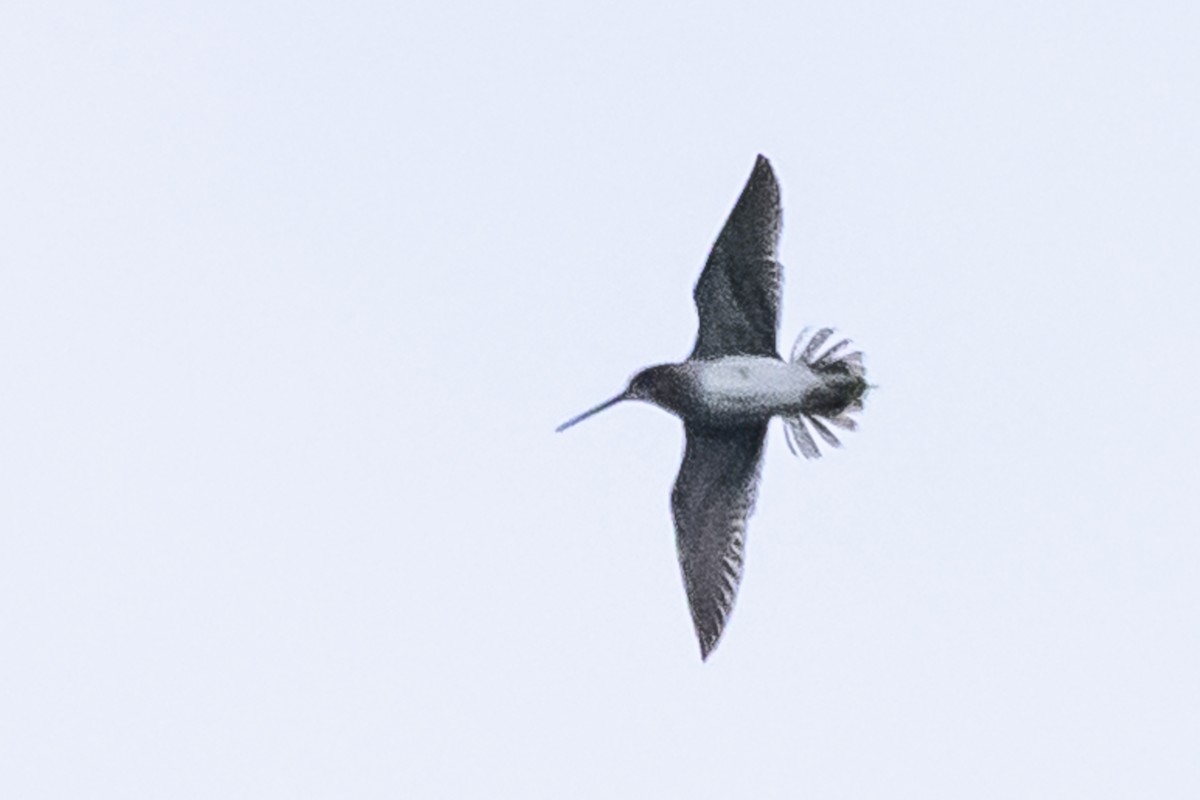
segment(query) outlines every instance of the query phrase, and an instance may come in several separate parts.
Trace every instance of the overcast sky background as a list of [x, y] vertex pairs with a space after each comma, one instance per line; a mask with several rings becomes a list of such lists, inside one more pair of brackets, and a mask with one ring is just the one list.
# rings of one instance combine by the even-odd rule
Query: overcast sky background
[[[5, 3], [0, 23], [0, 794], [12, 798], [720, 798], [1195, 798], [1200, 790], [1200, 511], [1197, 346], [1200, 341], [1200, 12], [1194, 3], [608, 3], [208, 3]], [[784, 192], [782, 350], [806, 324], [835, 324], [862, 345], [876, 390], [848, 446], [815, 464], [794, 459], [772, 427], [740, 599], [719, 649], [702, 665], [678, 573], [668, 499], [683, 447], [678, 420], [646, 405], [626, 404], [558, 436], [556, 424], [617, 391], [639, 367], [685, 357], [696, 333], [691, 286], [759, 151], [771, 158]]]

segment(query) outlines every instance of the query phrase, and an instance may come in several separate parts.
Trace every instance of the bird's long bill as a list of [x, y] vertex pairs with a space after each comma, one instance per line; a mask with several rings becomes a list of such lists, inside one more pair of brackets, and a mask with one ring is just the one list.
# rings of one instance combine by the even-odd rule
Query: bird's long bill
[[571, 419], [556, 428], [556, 432], [561, 432], [594, 415], [628, 398], [627, 392], [622, 393]]

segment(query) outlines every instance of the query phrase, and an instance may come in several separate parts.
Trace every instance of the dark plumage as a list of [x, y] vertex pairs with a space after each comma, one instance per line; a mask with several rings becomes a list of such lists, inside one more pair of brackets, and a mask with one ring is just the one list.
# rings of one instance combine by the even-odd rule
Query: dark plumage
[[747, 521], [754, 508], [766, 432], [771, 416], [783, 417], [789, 448], [811, 458], [821, 455], [809, 429], [830, 446], [840, 446], [830, 426], [852, 431], [856, 426], [849, 413], [860, 409], [867, 386], [860, 353], [842, 354], [849, 340], [824, 348], [834, 330], [822, 329], [807, 340], [803, 333], [785, 362], [776, 347], [782, 270], [776, 256], [782, 223], [779, 188], [768, 160], [760, 155], [744, 189], [716, 240], [693, 292], [699, 315], [698, 337], [690, 357], [682, 363], [656, 365], [636, 374], [624, 392], [560, 426], [560, 431], [623, 400], [645, 400], [683, 418], [686, 437], [684, 458], [671, 495], [680, 567], [702, 657], [706, 659], [718, 642], [734, 604], [743, 571]]

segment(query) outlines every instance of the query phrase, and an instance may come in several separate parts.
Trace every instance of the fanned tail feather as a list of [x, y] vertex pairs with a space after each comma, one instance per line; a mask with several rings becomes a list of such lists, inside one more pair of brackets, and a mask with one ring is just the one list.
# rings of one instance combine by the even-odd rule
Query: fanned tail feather
[[[821, 328], [810, 336], [811, 328], [805, 328], [798, 337], [790, 353], [790, 361], [804, 364], [817, 373], [845, 376], [862, 380], [865, 388], [865, 370], [862, 351], [845, 352], [851, 343], [850, 339], [842, 339], [828, 348], [823, 347], [834, 335], [834, 328]], [[857, 421], [849, 415], [863, 410], [861, 393], [836, 413], [828, 415], [807, 413], [783, 418], [786, 443], [792, 453], [811, 459], [820, 457], [821, 451], [810, 430], [831, 447], [840, 447], [841, 443], [833, 428], [848, 431], [857, 431]]]

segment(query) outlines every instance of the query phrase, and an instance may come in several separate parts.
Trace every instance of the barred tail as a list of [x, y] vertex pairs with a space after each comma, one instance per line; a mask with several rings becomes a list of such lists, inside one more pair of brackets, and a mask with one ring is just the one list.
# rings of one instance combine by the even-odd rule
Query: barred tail
[[865, 370], [862, 351], [845, 352], [850, 344], [850, 339], [842, 339], [830, 347], [822, 349], [834, 334], [833, 328], [822, 328], [810, 337], [808, 327], [798, 337], [791, 351], [790, 361], [802, 363], [820, 375], [829, 377], [838, 401], [821, 405], [819, 410], [803, 412], [799, 415], [783, 418], [786, 441], [791, 452], [811, 459], [820, 457], [821, 452], [810, 430], [831, 447], [840, 447], [841, 443], [833, 428], [849, 431], [857, 430], [857, 422], [850, 415], [861, 411], [866, 390]]

